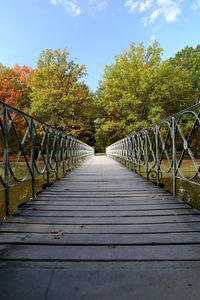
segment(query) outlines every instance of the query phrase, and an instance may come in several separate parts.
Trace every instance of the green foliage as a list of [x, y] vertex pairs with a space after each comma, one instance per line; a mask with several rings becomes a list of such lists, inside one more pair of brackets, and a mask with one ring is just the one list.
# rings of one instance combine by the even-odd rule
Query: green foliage
[[200, 99], [200, 45], [196, 45], [198, 46], [196, 48], [190, 47], [186, 47], [177, 53], [174, 58], [171, 58], [170, 61], [175, 65], [181, 66], [185, 69], [189, 71], [190, 77], [191, 82], [194, 90], [196, 90], [198, 98], [199, 101]]
[[43, 51], [38, 60], [37, 67], [30, 83], [32, 91], [30, 96], [31, 98], [31, 108], [30, 112], [38, 118], [47, 123], [67, 132], [69, 134], [81, 139], [86, 142], [92, 143], [94, 134], [93, 115], [93, 103], [92, 96], [88, 88], [84, 83], [79, 81], [85, 74], [85, 66], [76, 64], [71, 59], [70, 61], [66, 50], [54, 50], [48, 49]]
[[175, 65], [168, 59], [161, 64], [157, 74], [157, 79], [158, 81], [155, 87], [155, 93], [157, 102], [161, 109], [161, 118], [167, 117], [195, 103], [197, 99], [197, 92], [193, 89], [191, 81], [189, 72], [181, 66]]
[[105, 67], [104, 76], [97, 94], [97, 99], [96, 104], [98, 108], [97, 129], [97, 136], [105, 135], [103, 139], [108, 144], [112, 143], [117, 140], [129, 134], [153, 123], [192, 104], [196, 96], [189, 77], [189, 72], [181, 66], [176, 66], [169, 61], [162, 62], [161, 58], [162, 50], [156, 41], [146, 49], [143, 44], [135, 45], [131, 44], [129, 49], [125, 51], [120, 55], [115, 57], [115, 62], [111, 65]]
[[[85, 65], [76, 64], [73, 60], [70, 60], [67, 50], [58, 50], [47, 49], [43, 51], [39, 57], [35, 71], [26, 66], [21, 67], [16, 65], [11, 69], [0, 64], [0, 99], [31, 114], [45, 122], [58, 128], [92, 145], [95, 138], [96, 152], [105, 152], [105, 146], [131, 133], [158, 121], [179, 111], [197, 102], [200, 98], [200, 44], [196, 48], [186, 47], [177, 53], [173, 58], [163, 61], [162, 56], [163, 50], [156, 41], [146, 48], [142, 43], [137, 45], [131, 44], [129, 48], [116, 57], [114, 63], [105, 67], [103, 79], [95, 95], [91, 93], [88, 87], [82, 80], [86, 73]], [[188, 129], [190, 124], [188, 118], [185, 122]]]

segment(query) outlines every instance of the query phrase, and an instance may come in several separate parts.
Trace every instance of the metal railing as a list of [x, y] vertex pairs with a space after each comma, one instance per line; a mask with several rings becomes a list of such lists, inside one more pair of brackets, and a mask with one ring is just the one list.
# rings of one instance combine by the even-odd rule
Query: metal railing
[[196, 186], [200, 186], [200, 105], [199, 103], [157, 123], [154, 124], [118, 141], [106, 148], [107, 155], [117, 159], [124, 163], [129, 167], [142, 175], [148, 179], [152, 180], [159, 185], [163, 183], [169, 187], [167, 189], [173, 193], [173, 195], [177, 195], [178, 190], [180, 190], [181, 182], [185, 182]]
[[17, 209], [18, 205], [35, 196], [44, 187], [48, 186], [54, 181], [61, 177], [68, 171], [75, 167], [83, 159], [94, 154], [94, 149], [86, 144], [38, 120], [19, 110], [0, 101], [0, 190], [0, 217], [8, 216]]

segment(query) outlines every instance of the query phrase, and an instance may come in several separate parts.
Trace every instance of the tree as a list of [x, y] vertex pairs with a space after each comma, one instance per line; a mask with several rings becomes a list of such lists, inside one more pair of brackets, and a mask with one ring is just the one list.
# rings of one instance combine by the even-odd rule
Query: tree
[[0, 65], [0, 100], [18, 108], [23, 110], [26, 109], [29, 105], [29, 96], [30, 90], [27, 84], [27, 80], [29, 76], [33, 70], [30, 67], [26, 66], [21, 67], [18, 65], [16, 65], [12, 68], [6, 67], [2, 65]]
[[156, 41], [146, 49], [142, 43], [137, 45], [131, 44], [129, 49], [125, 51], [120, 55], [115, 57], [115, 62], [111, 65], [105, 67], [104, 76], [97, 94], [98, 117], [97, 135], [100, 136], [104, 134], [107, 145], [135, 131], [137, 131], [191, 104], [195, 97], [195, 93], [192, 87], [188, 71], [180, 66], [175, 67], [168, 61], [162, 62], [161, 57], [163, 51]]
[[64, 125], [70, 135], [74, 136], [79, 139], [83, 141], [92, 145], [94, 144], [94, 133], [95, 129], [94, 124], [94, 103], [93, 96], [90, 92], [86, 84], [82, 83], [79, 83], [74, 86], [73, 96], [68, 104], [69, 106], [68, 118], [64, 120]]
[[30, 95], [31, 99], [31, 113], [35, 116], [43, 121], [76, 137], [88, 142], [88, 141], [92, 142], [94, 131], [92, 111], [93, 109], [92, 97], [86, 85], [80, 81], [85, 74], [85, 66], [74, 63], [75, 62], [69, 59], [69, 55], [65, 48], [64, 51], [48, 49], [43, 51], [38, 60], [37, 67], [33, 75], [31, 82], [31, 87], [32, 91]]
[[[28, 85], [28, 79], [30, 75], [33, 71], [30, 67], [26, 66], [20, 67], [18, 64], [11, 68], [0, 65], [0, 100], [23, 111], [28, 111], [30, 104], [30, 100], [29, 96], [30, 92], [30, 89]], [[19, 114], [11, 109], [9, 111], [9, 118], [12, 117], [12, 125], [9, 129], [9, 142], [10, 146], [9, 153], [15, 155], [19, 150], [19, 143], [15, 132], [16, 130], [18, 138], [22, 141], [24, 135], [27, 127], [26, 121], [23, 114]], [[0, 142], [0, 148], [4, 147], [1, 144], [3, 141]]]
[[177, 54], [172, 58], [169, 60], [175, 65], [180, 66], [189, 71], [190, 77], [190, 81], [191, 79], [193, 89], [197, 92], [197, 97], [199, 101], [200, 99], [200, 45], [196, 45], [198, 46], [195, 48], [187, 46], [181, 50], [177, 52]]
[[161, 64], [157, 74], [157, 82], [155, 86], [155, 101], [159, 102], [160, 108], [160, 117], [163, 118], [167, 117], [182, 110], [187, 107], [192, 105], [196, 103], [197, 99], [197, 91], [193, 88], [192, 83], [190, 79], [190, 72], [181, 66], [173, 64], [170, 60], [166, 60]]

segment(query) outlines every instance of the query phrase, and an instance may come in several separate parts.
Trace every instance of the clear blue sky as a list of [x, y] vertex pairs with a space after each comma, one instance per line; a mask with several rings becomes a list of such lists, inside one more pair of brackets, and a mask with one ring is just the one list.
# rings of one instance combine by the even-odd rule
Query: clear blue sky
[[70, 54], [70, 58], [86, 65], [88, 75], [85, 79], [91, 89], [95, 89], [102, 77], [105, 64], [112, 63], [115, 55], [120, 54], [122, 50], [127, 48], [131, 42], [143, 42], [146, 46], [150, 43], [152, 39], [157, 38], [164, 50], [164, 58], [172, 56], [179, 50], [188, 45], [196, 46], [200, 41], [200, 0], [146, 0], [142, 1], [126, 0], [4, 0], [0, 0], [0, 62], [6, 65], [11, 66], [16, 63], [23, 65], [36, 66], [37, 59], [42, 50], [46, 48], [62, 48], [67, 47]]

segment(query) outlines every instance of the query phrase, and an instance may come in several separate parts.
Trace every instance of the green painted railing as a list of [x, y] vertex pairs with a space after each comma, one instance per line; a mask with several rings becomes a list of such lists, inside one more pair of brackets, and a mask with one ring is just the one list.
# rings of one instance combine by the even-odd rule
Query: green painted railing
[[94, 155], [94, 149], [86, 144], [30, 116], [19, 110], [0, 101], [0, 216], [1, 218], [9, 215], [15, 211], [19, 205], [30, 199], [35, 197], [40, 191], [62, 176], [68, 171], [77, 166], [79, 162], [89, 156]]
[[195, 205], [196, 207], [200, 208], [199, 193], [200, 195], [200, 104], [198, 103], [158, 123], [143, 129], [124, 138], [107, 147], [106, 151], [108, 155], [119, 160], [138, 173], [162, 186], [165, 186], [166, 189], [174, 194], [184, 198]]

